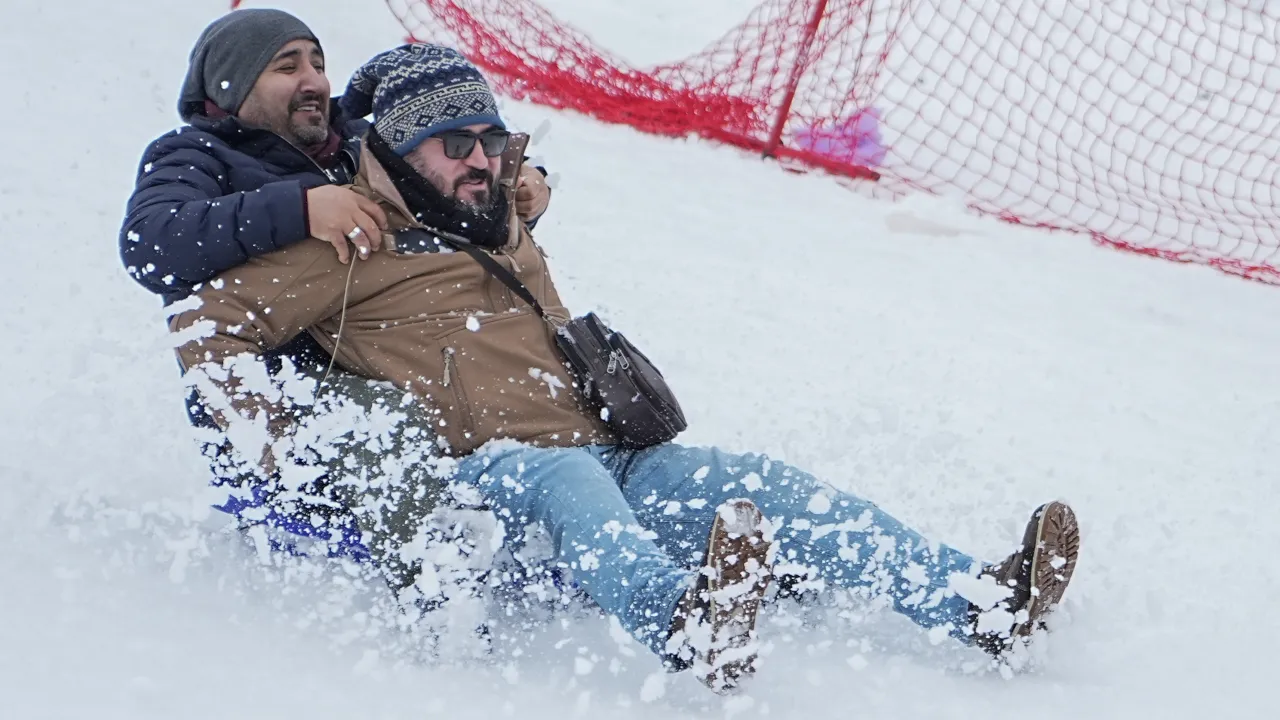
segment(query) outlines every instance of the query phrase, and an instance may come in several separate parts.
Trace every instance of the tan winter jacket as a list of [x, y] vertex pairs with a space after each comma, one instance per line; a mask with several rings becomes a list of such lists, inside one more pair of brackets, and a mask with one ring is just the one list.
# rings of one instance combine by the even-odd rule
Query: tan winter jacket
[[[553, 328], [468, 255], [461, 252], [407, 252], [407, 244], [427, 238], [422, 232], [404, 233], [405, 229], [421, 228], [406, 209], [398, 191], [366, 146], [362, 148], [361, 168], [353, 189], [381, 203], [391, 226], [382, 250], [353, 263], [341, 339], [337, 339], [349, 267], [341, 264], [331, 246], [314, 238], [257, 258], [219, 276], [198, 293], [203, 306], [172, 317], [169, 328], [175, 333], [212, 320], [215, 334], [182, 344], [177, 351], [184, 368], [272, 349], [306, 329], [348, 371], [408, 389], [424, 402], [438, 436], [447, 441], [447, 454], [466, 455], [491, 439], [508, 438], [543, 446], [569, 446], [614, 442], [602, 420], [581, 408], [581, 396], [554, 342]], [[545, 257], [515, 213], [513, 203], [508, 243], [492, 255], [527, 286], [550, 316], [569, 319], [549, 275]], [[509, 193], [520, 168], [518, 151], [503, 169], [504, 191]], [[270, 407], [260, 397], [249, 400], [257, 407]]]

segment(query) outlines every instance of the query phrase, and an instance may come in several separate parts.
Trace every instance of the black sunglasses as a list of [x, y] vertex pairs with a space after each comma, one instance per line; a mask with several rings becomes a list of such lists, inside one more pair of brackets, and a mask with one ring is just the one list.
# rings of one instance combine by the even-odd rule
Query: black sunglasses
[[481, 142], [483, 154], [487, 157], [498, 157], [507, 149], [511, 134], [499, 128], [490, 128], [480, 133], [476, 133], [469, 130], [461, 129], [444, 131], [433, 136], [442, 139], [446, 157], [457, 160], [466, 158], [472, 153], [477, 141]]

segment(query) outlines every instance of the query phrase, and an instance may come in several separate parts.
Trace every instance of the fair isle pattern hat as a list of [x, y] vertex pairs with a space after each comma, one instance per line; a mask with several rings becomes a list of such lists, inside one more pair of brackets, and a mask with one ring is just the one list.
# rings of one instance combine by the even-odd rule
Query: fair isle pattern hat
[[378, 54], [355, 72], [340, 102], [344, 110], [355, 117], [363, 117], [373, 112], [376, 131], [398, 155], [405, 156], [425, 139], [440, 132], [475, 124], [491, 124], [505, 129], [489, 86], [477, 68], [454, 49], [428, 44], [409, 44]]

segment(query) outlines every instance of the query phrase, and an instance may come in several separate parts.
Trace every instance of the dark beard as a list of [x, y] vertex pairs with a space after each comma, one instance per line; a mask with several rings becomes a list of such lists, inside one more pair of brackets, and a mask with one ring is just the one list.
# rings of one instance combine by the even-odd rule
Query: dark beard
[[[486, 169], [471, 167], [466, 173], [455, 180], [452, 187], [452, 198], [459, 202], [483, 211], [491, 207], [496, 198], [496, 178]], [[485, 189], [483, 193], [477, 196], [477, 202], [469, 202], [461, 200], [458, 193], [463, 185], [473, 182], [480, 182], [484, 184]], [[438, 191], [442, 185], [448, 184], [443, 177], [432, 177], [417, 167], [419, 175], [425, 176]]]
[[318, 125], [291, 125], [290, 132], [294, 145], [305, 151], [311, 150], [322, 145], [328, 140], [329, 128], [327, 124]]
[[[290, 102], [287, 108], [286, 123], [290, 135], [289, 139], [296, 146], [305, 151], [324, 144], [328, 140], [329, 126], [329, 99], [319, 94], [307, 92], [294, 97]], [[308, 102], [316, 102], [320, 109], [321, 118], [318, 124], [296, 124], [291, 121], [294, 113], [299, 107]]]
[[387, 172], [415, 219], [426, 227], [462, 236], [478, 246], [497, 249], [507, 243], [509, 231], [509, 201], [504, 193], [496, 190], [490, 191], [490, 202], [484, 206], [477, 206], [446, 196], [389, 147], [374, 128], [369, 130], [367, 140], [370, 151]]

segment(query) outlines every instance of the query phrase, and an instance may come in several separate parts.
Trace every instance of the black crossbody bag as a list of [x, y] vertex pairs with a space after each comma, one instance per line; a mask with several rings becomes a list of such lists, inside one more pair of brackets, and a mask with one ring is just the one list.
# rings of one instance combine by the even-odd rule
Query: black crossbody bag
[[533, 295], [518, 278], [482, 250], [460, 237], [447, 233], [430, 230], [443, 242], [469, 255], [556, 328], [555, 337], [558, 346], [583, 390], [583, 395], [591, 410], [597, 412], [615, 434], [620, 444], [630, 448], [641, 448], [670, 441], [688, 426], [681, 407], [661, 374], [651, 361], [620, 333], [612, 330], [593, 312], [562, 324], [549, 317]]

